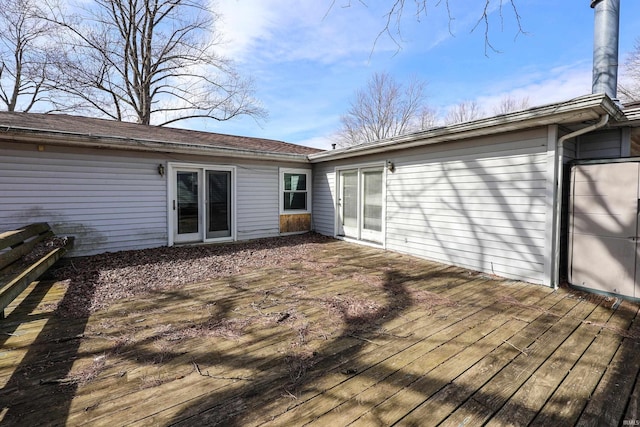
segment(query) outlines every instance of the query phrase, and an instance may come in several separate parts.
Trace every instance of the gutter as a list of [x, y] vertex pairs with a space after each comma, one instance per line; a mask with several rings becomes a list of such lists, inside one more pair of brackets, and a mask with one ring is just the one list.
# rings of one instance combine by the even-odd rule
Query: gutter
[[601, 116], [599, 121], [594, 124], [565, 135], [558, 139], [556, 149], [557, 162], [556, 169], [556, 207], [554, 217], [555, 230], [554, 249], [554, 267], [553, 287], [556, 291], [559, 287], [560, 271], [560, 245], [561, 225], [562, 203], [563, 175], [563, 170], [564, 164], [563, 159], [564, 143], [568, 140], [604, 127], [608, 124], [610, 117], [610, 113], [606, 113]]
[[309, 163], [308, 155], [302, 154], [281, 153], [247, 149], [240, 149], [210, 145], [204, 145], [163, 141], [159, 140], [85, 134], [74, 132], [47, 130], [42, 129], [0, 125], [0, 141], [4, 140], [3, 133], [12, 132], [10, 139], [14, 141], [34, 143], [42, 145], [50, 145], [94, 148], [117, 149], [126, 151], [149, 152], [214, 155], [237, 158], [278, 160], [301, 163]]

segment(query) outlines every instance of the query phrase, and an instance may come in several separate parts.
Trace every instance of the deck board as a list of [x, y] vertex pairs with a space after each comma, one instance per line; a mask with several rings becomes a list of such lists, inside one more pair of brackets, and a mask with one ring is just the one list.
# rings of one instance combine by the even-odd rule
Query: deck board
[[[545, 425], [570, 425], [571, 423], [562, 416], [562, 412], [566, 412], [572, 398], [578, 398], [574, 368], [577, 362], [598, 334], [599, 329], [593, 327], [588, 323], [602, 323], [607, 321], [612, 315], [611, 311], [601, 306], [598, 306], [544, 362], [517, 391], [492, 419], [487, 426], [498, 426], [511, 423], [515, 425], [529, 425], [535, 417], [535, 423], [548, 423]], [[558, 387], [562, 382], [564, 387]]]
[[[622, 423], [627, 399], [612, 399], [606, 394], [614, 390], [621, 396], [630, 397], [639, 367], [637, 362], [638, 340], [632, 340], [603, 328], [600, 338], [603, 340], [597, 342], [598, 346], [592, 344], [591, 352], [606, 354], [615, 352], [609, 361], [603, 360], [605, 370], [599, 381], [579, 419], [577, 425], [585, 426], [618, 425]], [[619, 330], [628, 331], [633, 334], [640, 332], [640, 325], [638, 321], [638, 306], [624, 302], [616, 315], [612, 317], [606, 325], [614, 331]]]
[[640, 348], [639, 304], [625, 301], [614, 311], [611, 299], [506, 280], [432, 262], [339, 241], [329, 241], [308, 259], [300, 260], [283, 269], [265, 268], [120, 301], [85, 318], [69, 319], [58, 316], [54, 311], [69, 285], [62, 282], [36, 282], [6, 309], [7, 317], [0, 325], [0, 400], [3, 404], [0, 420], [5, 425], [246, 425], [410, 425], [602, 425], [637, 419], [640, 365], [637, 355]]

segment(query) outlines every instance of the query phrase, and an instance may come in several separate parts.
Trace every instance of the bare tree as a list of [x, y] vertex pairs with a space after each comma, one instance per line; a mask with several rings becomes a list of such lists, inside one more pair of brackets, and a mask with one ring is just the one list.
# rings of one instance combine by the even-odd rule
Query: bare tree
[[[387, 35], [400, 49], [402, 42], [402, 22], [407, 8], [418, 22], [427, 18], [428, 9], [442, 7], [446, 9], [449, 20], [449, 32], [452, 33], [451, 25], [455, 18], [452, 8], [452, 0], [388, 0], [388, 11], [384, 16], [384, 23], [374, 43], [378, 41], [382, 36]], [[485, 43], [485, 54], [490, 50], [499, 52], [491, 43], [490, 30], [490, 16], [493, 10], [498, 12], [502, 27], [504, 27], [505, 15], [508, 11], [512, 15], [511, 19], [515, 21], [517, 30], [515, 36], [526, 33], [523, 28], [522, 19], [518, 11], [517, 0], [479, 0], [482, 10], [479, 14], [476, 24], [472, 29], [472, 32], [479, 28], [483, 28]], [[353, 0], [332, 0], [328, 12], [338, 3], [343, 7], [350, 7]], [[358, 0], [357, 3], [367, 6], [367, 0]], [[468, 8], [469, 4], [465, 2], [463, 7]]]
[[476, 101], [467, 100], [460, 103], [450, 109], [445, 118], [445, 124], [449, 125], [454, 124], [466, 122], [478, 119], [482, 117], [483, 113], [480, 108]]
[[505, 114], [513, 112], [518, 111], [524, 110], [530, 107], [529, 97], [525, 97], [520, 99], [515, 98], [509, 95], [507, 95], [501, 99], [499, 104], [494, 107], [493, 111], [495, 115]]
[[424, 130], [432, 128], [438, 126], [439, 118], [436, 110], [432, 108], [427, 106], [423, 106], [419, 112], [419, 118], [418, 116], [417, 126], [416, 130]]
[[385, 139], [419, 129], [423, 122], [428, 124], [430, 110], [426, 107], [425, 82], [413, 78], [405, 85], [398, 82], [388, 73], [376, 73], [371, 78], [364, 89], [357, 90], [354, 97], [350, 103], [350, 107], [346, 114], [341, 117], [341, 129], [338, 133], [337, 140], [339, 145], [346, 146]]
[[626, 57], [622, 70], [625, 84], [619, 84], [618, 91], [623, 102], [628, 103], [640, 102], [640, 38], [637, 38], [632, 52]]
[[3, 0], [0, 13], [0, 100], [2, 107], [8, 111], [29, 111], [47, 95], [47, 74], [51, 51], [48, 38], [52, 33], [54, 27], [48, 22], [38, 18], [35, 12], [36, 0]]
[[66, 31], [60, 43], [65, 45], [65, 59], [58, 62], [57, 87], [68, 96], [59, 101], [64, 105], [79, 99], [84, 109], [117, 120], [136, 121], [140, 123], [164, 125], [191, 118], [207, 118], [223, 121], [241, 115], [248, 115], [259, 119], [267, 114], [253, 97], [253, 89], [250, 81], [241, 78], [234, 68], [232, 62], [216, 53], [221, 40], [215, 29], [216, 15], [209, 10], [205, 0], [95, 0], [84, 11], [71, 17], [53, 9], [49, 10], [49, 16]]

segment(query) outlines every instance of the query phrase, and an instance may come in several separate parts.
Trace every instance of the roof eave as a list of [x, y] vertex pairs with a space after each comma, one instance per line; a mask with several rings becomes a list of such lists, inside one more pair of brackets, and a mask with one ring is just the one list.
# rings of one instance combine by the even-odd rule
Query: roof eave
[[415, 133], [392, 138], [369, 144], [361, 145], [309, 155], [310, 162], [316, 163], [409, 148], [471, 138], [475, 138], [500, 133], [556, 124], [578, 123], [597, 119], [603, 114], [610, 114], [616, 121], [624, 120], [625, 116], [617, 105], [607, 96], [603, 94], [596, 94], [577, 98], [569, 101], [474, 121], [432, 129]]
[[299, 154], [235, 148], [219, 146], [172, 142], [149, 139], [141, 139], [87, 134], [59, 131], [41, 130], [0, 125], [0, 141], [10, 141], [62, 146], [105, 149], [144, 152], [190, 154], [228, 157], [242, 159], [265, 160], [277, 160], [298, 163], [310, 163], [306, 154]]

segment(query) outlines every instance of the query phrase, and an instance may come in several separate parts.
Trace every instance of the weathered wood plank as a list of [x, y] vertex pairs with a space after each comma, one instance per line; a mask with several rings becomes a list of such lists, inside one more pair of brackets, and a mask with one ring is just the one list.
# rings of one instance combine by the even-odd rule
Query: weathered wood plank
[[[50, 230], [44, 230], [46, 231], [36, 236], [34, 238], [13, 248], [9, 251], [0, 254], [0, 269], [5, 268], [33, 250], [33, 249], [37, 244], [50, 237], [54, 236], [54, 233]], [[12, 273], [10, 272], [1, 272], [0, 278], [3, 278]]]
[[[312, 370], [319, 371], [324, 373], [319, 382], [314, 380], [312, 390], [318, 390], [329, 387], [328, 385], [322, 386], [326, 380], [332, 384], [343, 382], [348, 377], [339, 371], [344, 369], [340, 367], [349, 363], [344, 361], [336, 363], [333, 361], [337, 358], [341, 360], [344, 356], [340, 355], [344, 352], [351, 352], [353, 348], [361, 349], [364, 344], [358, 340], [352, 338], [348, 340], [340, 340], [340, 342], [344, 342], [349, 344], [341, 350], [333, 346], [324, 349], [323, 353], [327, 356], [316, 364]], [[283, 391], [276, 389], [270, 389], [265, 391], [263, 400], [282, 400]], [[198, 418], [200, 421], [209, 419], [204, 418], [208, 412], [214, 417], [217, 409], [213, 408], [207, 411], [205, 406], [200, 412], [195, 408], [191, 408], [194, 412], [194, 416], [199, 413]], [[371, 349], [372, 354], [375, 350], [376, 355], [380, 355], [380, 347], [375, 347]], [[306, 400], [304, 394], [297, 398], [300, 401]], [[163, 422], [161, 418], [154, 417], [154, 422]], [[248, 419], [243, 419], [243, 424], [247, 424]], [[335, 374], [326, 375], [327, 372], [335, 372]], [[311, 393], [315, 396], [319, 393], [316, 391]], [[404, 330], [402, 334], [408, 334]], [[481, 298], [480, 293], [477, 297]], [[257, 412], [258, 416], [261, 413]]]
[[[560, 412], [566, 410], [548, 402], [552, 395], [562, 398], [557, 391], [559, 384], [569, 378], [562, 376], [571, 374], [574, 367], [583, 354], [598, 335], [600, 329], [590, 325], [607, 323], [613, 312], [599, 304], [575, 330], [548, 358], [529, 378], [493, 417], [487, 425], [492, 426], [498, 426], [506, 424], [523, 425], [529, 425], [537, 414], [539, 419], [540, 411], [547, 412], [552, 409]], [[559, 419], [554, 422], [550, 419], [546, 425], [566, 425], [570, 424], [567, 420]], [[575, 395], [575, 387], [565, 386], [562, 390]]]
[[[385, 387], [385, 393], [377, 393], [380, 383], [393, 384], [396, 389], [402, 388], [404, 383], [415, 381], [420, 375], [415, 372], [424, 372], [424, 366], [420, 366], [423, 360], [435, 361], [440, 355], [433, 353], [439, 351], [441, 346], [451, 341], [456, 342], [459, 346], [470, 329], [492, 316], [492, 311], [485, 309], [494, 304], [494, 300], [487, 297], [486, 290], [473, 300], [467, 300], [471, 304], [477, 304], [477, 310], [466, 313], [456, 313], [457, 320], [445, 320], [444, 328], [437, 328], [438, 322], [434, 319], [429, 323], [434, 327], [415, 331], [422, 336], [420, 340], [408, 347], [389, 346], [390, 354], [371, 368], [364, 370], [348, 382], [342, 382], [334, 387], [328, 388], [318, 397], [320, 401], [305, 406], [302, 411], [291, 411], [276, 420], [277, 425], [296, 421], [313, 421], [324, 412], [333, 411], [332, 415], [318, 419], [321, 424], [336, 422], [331, 416], [336, 415], [343, 424], [367, 411], [362, 406], [368, 407], [382, 401], [389, 396], [390, 389]], [[372, 362], [358, 358], [352, 362], [357, 366], [371, 366]], [[347, 408], [334, 409], [353, 399], [354, 403]], [[367, 401], [367, 405], [360, 404]], [[522, 294], [525, 290], [519, 289]], [[456, 353], [450, 348], [452, 354]], [[331, 396], [330, 400], [325, 396]]]
[[520, 353], [488, 383], [476, 391], [469, 400], [455, 411], [445, 421], [445, 425], [457, 425], [462, 422], [474, 425], [483, 423], [496, 413], [534, 372], [538, 369], [555, 349], [559, 345], [570, 335], [580, 322], [585, 317], [594, 310], [594, 305], [566, 298], [551, 309], [547, 316], [548, 329], [530, 345], [522, 346], [522, 343], [513, 343], [519, 348], [525, 350], [526, 354]]
[[279, 217], [279, 228], [281, 233], [304, 232], [311, 230], [311, 214], [281, 214]]
[[[337, 285], [339, 284], [331, 284], [329, 288], [326, 287], [328, 286], [319, 286], [313, 289], [315, 289], [319, 291], [322, 290], [331, 293], [332, 291], [331, 287], [336, 286], [339, 290], [341, 287], [344, 291], [344, 289], [348, 289], [348, 286], [344, 286], [347, 284]], [[248, 348], [245, 346], [240, 346], [242, 347], [237, 347], [241, 350], [240, 351], [244, 352], [249, 350], [253, 352], [254, 350], [255, 349]], [[357, 340], [353, 339], [351, 341], [357, 342]], [[324, 314], [326, 313], [321, 313]], [[349, 344], [352, 345], [354, 344]], [[216, 371], [211, 371], [214, 372]]]
[[[314, 371], [319, 371], [323, 372], [336, 370], [341, 365], [345, 364], [345, 361], [337, 363], [333, 361], [337, 358], [341, 358], [341, 353], [346, 351], [349, 352], [353, 347], [360, 348], [363, 346], [363, 342], [357, 339], [346, 337], [348, 339], [341, 339], [340, 342], [347, 345], [342, 348], [332, 345], [324, 349], [323, 355], [325, 355], [324, 359], [321, 359], [314, 367]], [[336, 373], [336, 381], [340, 382], [345, 380], [345, 375], [341, 373]], [[276, 398], [281, 398], [283, 393], [284, 392], [275, 388]], [[322, 386], [314, 381], [313, 389], [317, 389]], [[154, 415], [154, 422], [162, 422], [162, 418], [156, 418]], [[270, 389], [265, 393], [270, 396], [273, 392], [274, 389]], [[215, 410], [212, 410], [213, 415], [215, 416]], [[206, 411], [206, 406], [202, 409]], [[301, 396], [299, 400], [303, 400]], [[247, 421], [244, 419], [243, 423]]]
[[51, 229], [47, 223], [36, 223], [27, 226], [21, 229], [13, 230], [0, 233], [0, 250], [12, 247], [30, 238]]
[[[581, 415], [576, 424], [580, 426], [598, 427], [605, 425], [620, 425], [624, 416], [627, 404], [627, 399], [616, 399], [611, 396], [629, 396], [632, 392], [633, 385], [639, 368], [637, 355], [640, 350], [640, 345], [637, 340], [627, 338], [621, 339], [619, 331], [627, 331], [633, 335], [640, 334], [640, 322], [638, 322], [638, 306], [624, 301], [613, 318], [607, 325], [611, 325], [612, 331], [604, 329], [602, 333], [603, 337], [613, 339], [610, 350], [616, 352], [608, 363], [604, 374], [598, 383]], [[598, 345], [593, 351], [602, 352], [608, 352]], [[619, 340], [616, 346], [615, 339]], [[604, 340], [599, 342], [605, 344]]]
[[490, 353], [483, 357], [456, 378], [451, 378], [450, 382], [401, 420], [401, 424], [411, 425], [417, 424], [435, 425], [443, 420], [470, 397], [476, 390], [486, 383], [517, 356], [540, 335], [548, 328], [548, 322], [535, 320], [543, 313], [554, 306], [566, 296], [555, 293], [544, 294], [542, 299], [535, 301], [535, 295], [521, 301], [525, 305], [530, 305], [536, 309], [530, 309], [520, 306], [516, 313], [509, 314], [512, 319], [527, 324], [521, 331], [493, 348]]
[[[592, 394], [620, 341], [617, 337], [601, 335], [597, 337], [592, 344], [599, 349], [587, 353], [572, 370], [531, 424], [533, 426], [544, 426], [553, 425], [555, 420], [566, 425], [575, 425], [583, 409], [592, 397]], [[616, 387], [610, 392], [618, 392]]]
[[10, 281], [2, 288], [2, 292], [0, 294], [0, 310], [4, 310], [7, 306], [35, 280], [39, 277], [66, 253], [66, 248], [55, 248], [46, 255], [16, 277]]
[[[361, 425], [425, 425], [465, 421], [467, 425], [489, 421], [544, 373], [562, 396], [572, 396], [571, 390], [580, 385], [575, 407], [584, 406], [584, 392], [595, 387], [593, 396], [608, 396], [630, 362], [628, 350], [637, 351], [634, 339], [620, 338], [618, 328], [630, 323], [639, 305], [624, 302], [603, 328], [599, 328], [597, 303], [574, 298], [566, 291], [490, 279], [467, 271], [374, 249], [332, 241], [310, 259], [300, 261], [285, 269], [257, 269], [249, 273], [186, 286], [120, 302], [80, 319], [62, 319], [45, 308], [62, 298], [65, 287], [52, 287], [37, 306], [25, 303], [9, 323], [0, 325], [0, 332], [19, 333], [6, 336], [0, 355], [0, 384], [5, 384], [0, 397], [11, 395], [10, 420], [19, 415], [21, 424], [37, 424], [43, 419], [36, 407], [46, 407], [50, 395], [66, 389], [55, 385], [38, 385], [39, 379], [62, 379], [89, 372], [99, 360], [105, 361], [88, 383], [70, 385], [74, 392], [53, 415], [57, 423], [72, 425], [108, 425], [125, 420], [132, 425], [297, 425], [305, 423], [345, 425], [354, 420]], [[202, 333], [174, 340], [169, 337], [216, 320], [239, 321], [254, 317], [234, 340]], [[615, 413], [622, 419], [637, 376], [636, 368], [626, 388], [625, 400], [614, 398]], [[366, 329], [357, 312], [340, 311], [330, 305], [350, 302], [365, 309]], [[570, 363], [562, 360], [572, 342], [587, 348]], [[592, 398], [583, 412], [583, 418], [600, 408]], [[429, 297], [457, 303], [431, 305]], [[598, 335], [583, 345], [578, 339]], [[26, 393], [33, 386], [46, 393]], [[299, 328], [310, 328], [306, 339]], [[291, 316], [277, 323], [282, 312]], [[575, 411], [573, 402], [568, 407], [572, 418]], [[68, 335], [82, 331], [78, 340]], [[612, 363], [602, 375], [608, 357]], [[562, 368], [571, 363], [572, 373]], [[21, 358], [28, 352], [28, 365]], [[20, 307], [20, 297], [11, 306]], [[21, 413], [19, 407], [32, 409]]]

